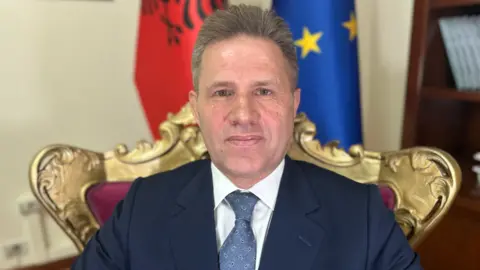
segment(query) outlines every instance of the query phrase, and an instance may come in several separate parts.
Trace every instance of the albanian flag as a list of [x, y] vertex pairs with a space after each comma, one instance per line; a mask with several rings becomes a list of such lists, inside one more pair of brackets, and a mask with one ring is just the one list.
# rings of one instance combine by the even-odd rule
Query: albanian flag
[[223, 0], [141, 0], [141, 14], [139, 20], [138, 38], [135, 73], [135, 82], [140, 100], [154, 140], [160, 137], [158, 128], [160, 123], [166, 119], [168, 113], [175, 113], [188, 102], [188, 93], [193, 87], [191, 72], [191, 56], [197, 34], [205, 18], [215, 10], [224, 8]]

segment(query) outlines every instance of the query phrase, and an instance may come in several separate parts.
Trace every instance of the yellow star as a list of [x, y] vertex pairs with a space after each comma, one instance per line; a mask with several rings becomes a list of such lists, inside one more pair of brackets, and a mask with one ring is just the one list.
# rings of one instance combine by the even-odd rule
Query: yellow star
[[351, 42], [356, 36], [357, 34], [357, 22], [355, 16], [355, 15], [352, 11], [350, 14], [350, 20], [346, 22], [345, 21], [342, 25], [349, 30], [349, 38]]
[[302, 48], [301, 58], [305, 58], [307, 56], [310, 51], [320, 53], [321, 51], [317, 43], [320, 38], [321, 38], [323, 34], [322, 32], [318, 32], [313, 34], [311, 34], [307, 27], [303, 27], [303, 37], [300, 39], [295, 41], [295, 45]]

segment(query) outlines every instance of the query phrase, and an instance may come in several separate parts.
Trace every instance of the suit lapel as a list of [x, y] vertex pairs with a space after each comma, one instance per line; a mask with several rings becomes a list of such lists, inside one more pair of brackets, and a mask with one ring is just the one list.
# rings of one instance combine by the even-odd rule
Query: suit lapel
[[177, 269], [187, 270], [208, 269], [218, 269], [218, 265], [216, 237], [214, 217], [214, 208], [212, 179], [210, 165], [207, 161], [208, 166], [204, 166], [194, 179], [188, 185], [181, 193], [177, 201], [177, 207], [173, 213], [172, 221], [170, 225], [171, 244]]
[[315, 258], [320, 250], [322, 240], [324, 236], [324, 230], [321, 225], [326, 220], [322, 213], [320, 206], [319, 201], [316, 197], [303, 172], [294, 161], [287, 157], [285, 169], [280, 186], [277, 201], [262, 253], [260, 266], [260, 270], [267, 269], [284, 270], [291, 269], [304, 270], [311, 269]]

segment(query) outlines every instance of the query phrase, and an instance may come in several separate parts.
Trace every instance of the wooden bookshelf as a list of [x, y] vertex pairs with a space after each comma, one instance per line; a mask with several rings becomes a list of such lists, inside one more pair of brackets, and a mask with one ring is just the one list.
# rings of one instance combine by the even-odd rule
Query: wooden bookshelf
[[480, 90], [478, 90], [478, 93], [474, 92], [460, 92], [453, 88], [427, 87], [422, 88], [422, 98], [429, 99], [435, 99], [452, 100], [470, 102], [476, 102], [480, 103]]
[[420, 246], [417, 250], [425, 270], [458, 269], [466, 270], [480, 269], [480, 257], [478, 253], [480, 245], [480, 189], [477, 184], [476, 174], [471, 170], [474, 163], [473, 154], [480, 151], [480, 91], [461, 91], [456, 88], [437, 20], [442, 17], [480, 14], [480, 0], [417, 0], [414, 7], [407, 88], [403, 126], [402, 147], [409, 147], [421, 145], [441, 148], [454, 156], [462, 168], [462, 186], [453, 206], [442, 222]]
[[433, 0], [431, 5], [433, 9], [443, 8], [447, 8], [465, 6], [469, 6], [478, 5], [480, 4], [480, 0]]

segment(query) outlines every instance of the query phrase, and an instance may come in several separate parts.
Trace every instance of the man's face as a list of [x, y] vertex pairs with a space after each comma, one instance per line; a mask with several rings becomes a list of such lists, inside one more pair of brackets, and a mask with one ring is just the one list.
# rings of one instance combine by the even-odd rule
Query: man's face
[[190, 101], [198, 124], [202, 132], [206, 146], [212, 160], [219, 169], [232, 179], [254, 182], [266, 177], [279, 163], [284, 157], [288, 149], [292, 135], [294, 118], [300, 101], [300, 89], [293, 90], [286, 61], [279, 47], [272, 42], [264, 39], [241, 36], [216, 43], [208, 46], [203, 55], [199, 81], [199, 92], [190, 91]]

